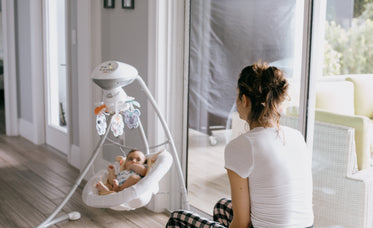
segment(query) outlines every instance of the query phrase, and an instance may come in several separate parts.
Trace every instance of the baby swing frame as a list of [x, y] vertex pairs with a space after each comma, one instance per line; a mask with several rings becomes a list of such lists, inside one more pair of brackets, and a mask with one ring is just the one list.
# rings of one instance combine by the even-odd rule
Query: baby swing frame
[[[61, 217], [55, 218], [72, 196], [92, 165], [100, 151], [107, 137], [111, 127], [112, 121], [110, 120], [105, 133], [101, 138], [98, 143], [93, 153], [88, 161], [86, 165], [72, 187], [70, 191], [59, 205], [45, 221], [41, 223], [38, 227], [39, 228], [47, 227], [66, 220], [77, 220], [81, 217], [79, 212], [74, 211], [67, 214]], [[137, 80], [142, 88], [157, 114], [162, 126], [168, 140], [168, 143], [172, 152], [171, 154], [176, 164], [178, 176], [182, 198], [182, 207], [185, 209], [189, 209], [189, 203], [187, 197], [187, 193], [184, 179], [183, 174], [175, 145], [172, 136], [168, 127], [165, 120], [159, 110], [158, 106], [156, 102], [145, 83], [138, 74], [134, 80]], [[149, 153], [149, 148], [148, 143], [146, 139], [145, 133], [142, 127], [141, 120], [139, 120], [140, 126], [140, 131], [146, 147], [146, 153]]]

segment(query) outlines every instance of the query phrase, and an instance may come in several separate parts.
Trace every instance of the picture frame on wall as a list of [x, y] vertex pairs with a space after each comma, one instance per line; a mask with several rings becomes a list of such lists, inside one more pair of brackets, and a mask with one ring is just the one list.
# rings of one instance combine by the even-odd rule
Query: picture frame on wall
[[102, 7], [106, 8], [110, 8], [108, 9], [112, 8], [115, 8], [115, 0], [103, 0], [104, 6]]
[[134, 0], [122, 0], [122, 8], [125, 9], [134, 9]]

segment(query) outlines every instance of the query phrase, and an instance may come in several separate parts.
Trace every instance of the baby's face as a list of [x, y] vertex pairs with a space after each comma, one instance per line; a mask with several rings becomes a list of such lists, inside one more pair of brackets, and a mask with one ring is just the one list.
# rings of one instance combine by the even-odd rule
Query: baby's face
[[138, 151], [135, 151], [131, 153], [127, 156], [125, 166], [125, 168], [127, 168], [132, 164], [144, 164], [145, 160], [146, 160], [145, 156], [142, 152]]

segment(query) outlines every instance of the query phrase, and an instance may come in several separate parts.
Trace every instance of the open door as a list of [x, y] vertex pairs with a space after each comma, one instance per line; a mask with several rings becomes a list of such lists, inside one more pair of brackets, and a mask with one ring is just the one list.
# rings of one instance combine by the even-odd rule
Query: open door
[[68, 111], [69, 107], [68, 90], [68, 66], [67, 49], [68, 45], [67, 32], [67, 19], [66, 15], [67, 11], [67, 0], [61, 0], [57, 1], [51, 0], [44, 0], [43, 8], [44, 12], [44, 48], [45, 84], [45, 123], [46, 143], [51, 146], [64, 153], [64, 154], [68, 154], [69, 148], [69, 120]]

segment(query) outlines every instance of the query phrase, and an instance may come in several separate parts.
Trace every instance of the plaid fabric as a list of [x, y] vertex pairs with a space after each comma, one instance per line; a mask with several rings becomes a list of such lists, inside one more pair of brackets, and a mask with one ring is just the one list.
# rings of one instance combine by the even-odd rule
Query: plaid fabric
[[195, 213], [190, 211], [176, 211], [172, 212], [168, 222], [166, 225], [166, 228], [224, 228], [229, 227], [230, 222], [233, 218], [233, 214], [231, 201], [223, 198], [217, 202], [214, 208], [213, 215], [214, 221], [212, 221], [202, 217]]
[[213, 220], [218, 222], [226, 227], [229, 227], [231, 222], [233, 219], [233, 215], [232, 204], [231, 200], [225, 199], [227, 198], [222, 198], [222, 199], [218, 201], [214, 207], [213, 214]]
[[[218, 201], [214, 207], [213, 214], [213, 221], [207, 219], [202, 217], [195, 213], [188, 211], [176, 211], [172, 212], [168, 222], [166, 225], [166, 228], [227, 228], [230, 224], [233, 219], [233, 213], [231, 200], [225, 199], [227, 198], [223, 198]], [[305, 228], [313, 228], [313, 224], [312, 226]], [[253, 228], [252, 224], [250, 228]]]

